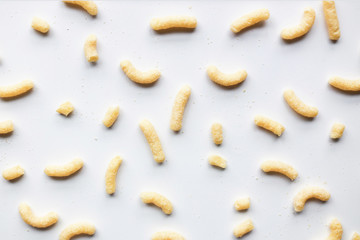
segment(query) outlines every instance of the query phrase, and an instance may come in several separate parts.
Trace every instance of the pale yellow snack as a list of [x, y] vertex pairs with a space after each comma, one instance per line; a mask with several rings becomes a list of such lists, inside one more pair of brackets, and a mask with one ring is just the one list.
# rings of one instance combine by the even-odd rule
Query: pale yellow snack
[[352, 236], [352, 240], [360, 240], [360, 235], [356, 232], [354, 232]]
[[253, 223], [251, 219], [247, 219], [243, 221], [243, 222], [236, 226], [233, 232], [234, 236], [238, 238], [240, 238], [246, 234], [250, 232], [254, 229], [254, 227]]
[[103, 120], [103, 124], [107, 127], [110, 128], [114, 123], [117, 119], [119, 114], [119, 106], [117, 105], [113, 105], [115, 106], [110, 106], [107, 111]]
[[50, 165], [46, 167], [44, 171], [46, 175], [50, 176], [51, 177], [66, 177], [71, 175], [78, 171], [82, 168], [84, 163], [82, 159], [77, 158], [77, 159], [72, 160], [72, 161], [62, 165]]
[[340, 240], [342, 239], [343, 229], [341, 224], [339, 220], [335, 218], [333, 218], [330, 223], [329, 228], [330, 226], [330, 234], [327, 238], [327, 240]]
[[212, 124], [211, 128], [211, 132], [213, 141], [216, 145], [218, 145], [222, 144], [223, 140], [223, 132], [222, 125], [219, 123], [216, 123]]
[[97, 38], [94, 34], [90, 34], [85, 41], [84, 48], [85, 56], [88, 62], [95, 62], [97, 61], [99, 57], [98, 58], [97, 45]]
[[298, 174], [295, 168], [294, 168], [290, 165], [280, 161], [275, 161], [267, 160], [269, 161], [264, 161], [261, 165], [261, 169], [265, 172], [276, 172], [282, 174], [286, 176], [290, 179], [293, 180], [297, 178]]
[[134, 67], [130, 61], [126, 60], [120, 63], [120, 65], [122, 69], [127, 76], [128, 78], [137, 83], [142, 84], [150, 84], [155, 82], [159, 79], [161, 74], [159, 70], [155, 69], [150, 70], [145, 72], [140, 71]]
[[336, 77], [331, 77], [329, 80], [329, 84], [334, 87], [341, 90], [346, 91], [350, 91], [355, 92], [360, 91], [360, 79], [354, 80], [350, 80], [335, 76]]
[[25, 171], [24, 170], [20, 165], [16, 165], [16, 166], [11, 167], [4, 170], [3, 170], [2, 174], [3, 178], [9, 181], [16, 179], [24, 175]]
[[95, 16], [96, 16], [98, 11], [97, 6], [94, 2], [95, 1], [72, 1], [64, 0], [63, 2], [65, 3], [77, 5], [81, 7], [87, 11], [90, 15]]
[[14, 128], [13, 123], [11, 120], [8, 120], [0, 122], [0, 134], [7, 134], [13, 132]]
[[220, 168], [224, 168], [222, 169], [226, 168], [227, 164], [226, 165], [226, 160], [220, 156], [218, 155], [212, 155], [208, 157], [209, 164], [212, 164], [210, 165], [218, 167]]
[[47, 33], [49, 31], [50, 27], [50, 25], [44, 20], [40, 18], [36, 17], [34, 17], [32, 21], [32, 24], [31, 25], [33, 29], [42, 33]]
[[165, 155], [162, 149], [161, 143], [159, 138], [152, 124], [147, 120], [142, 120], [139, 125], [143, 133], [149, 144], [155, 161], [159, 163], [162, 163], [165, 159]]
[[285, 90], [283, 94], [284, 98], [290, 107], [296, 112], [301, 115], [305, 117], [312, 118], [316, 117], [318, 113], [318, 109], [315, 107], [307, 105], [296, 96], [293, 90], [287, 89], [289, 90]]
[[244, 29], [257, 23], [263, 21], [267, 20], [270, 16], [269, 10], [264, 8], [265, 9], [259, 9], [251, 12], [235, 20], [231, 25], [231, 30], [235, 33], [237, 33]]
[[304, 188], [296, 194], [293, 203], [294, 208], [296, 212], [301, 212], [304, 208], [306, 201], [313, 198], [323, 201], [328, 201], [330, 198], [330, 193], [323, 188], [314, 186], [309, 186]]
[[109, 194], [111, 194], [115, 193], [116, 187], [116, 178], [118, 170], [122, 162], [122, 158], [119, 156], [115, 156], [110, 162], [107, 169], [105, 177], [106, 192]]
[[281, 37], [286, 40], [291, 40], [302, 36], [309, 32], [314, 23], [315, 19], [315, 12], [313, 8], [309, 7], [306, 7], [304, 11], [303, 16], [300, 23], [298, 25], [290, 27], [284, 28], [281, 33]]
[[56, 111], [61, 114], [65, 116], [68, 116], [72, 111], [73, 113], [74, 108], [73, 104], [71, 102], [67, 101], [60, 105]]
[[182, 127], [183, 114], [184, 114], [185, 107], [187, 103], [191, 93], [191, 89], [189, 85], [184, 85], [177, 94], [175, 100], [172, 110], [172, 113], [170, 123], [170, 128], [174, 131], [180, 131]]
[[151, 20], [150, 25], [152, 29], [158, 31], [158, 30], [162, 30], [174, 28], [185, 28], [192, 29], [196, 28], [197, 24], [197, 21], [195, 17], [189, 16], [165, 16], [167, 17], [162, 17], [154, 18]]
[[217, 67], [213, 66], [209, 66], [207, 69], [207, 73], [210, 79], [214, 82], [220, 85], [225, 86], [227, 87], [232, 86], [239, 84], [245, 80], [247, 76], [247, 72], [244, 70], [240, 70], [235, 73], [230, 74], [226, 74], [222, 72], [219, 71]]
[[95, 226], [93, 224], [85, 222], [81, 222], [73, 224], [72, 224], [68, 226], [60, 233], [59, 240], [69, 240], [75, 236], [84, 234], [89, 235], [94, 235], [96, 230]]
[[185, 240], [185, 238], [183, 236], [176, 232], [170, 231], [160, 231], [162, 232], [157, 232], [153, 234], [151, 239], [154, 240]]
[[244, 197], [237, 199], [234, 204], [234, 206], [237, 211], [241, 211], [246, 210], [250, 208], [250, 198], [248, 197]]
[[173, 209], [172, 203], [165, 197], [164, 196], [159, 194], [160, 193], [152, 192], [142, 192], [140, 196], [143, 202], [147, 204], [153, 204], [162, 209], [163, 212], [168, 215], [172, 213]]
[[325, 18], [327, 25], [329, 37], [332, 40], [338, 40], [340, 37], [340, 31], [339, 22], [335, 6], [335, 2], [333, 1], [323, 1], [323, 10]]
[[267, 117], [259, 115], [257, 115], [256, 117], [255, 115], [254, 121], [256, 125], [274, 133], [275, 135], [280, 136], [281, 136], [285, 129], [285, 127], [281, 124]]
[[40, 217], [35, 215], [32, 211], [30, 207], [27, 203], [22, 202], [19, 206], [19, 212], [24, 222], [33, 227], [38, 228], [46, 228], [51, 226], [57, 222], [58, 220], [58, 214], [55, 212], [50, 212], [45, 215]]
[[337, 139], [341, 138], [345, 129], [345, 125], [341, 123], [334, 123], [331, 129], [330, 137], [333, 139]]
[[32, 89], [34, 85], [32, 81], [30, 80], [24, 80], [20, 82], [12, 85], [4, 86], [0, 86], [0, 97], [2, 98], [6, 98], [15, 97], [23, 94], [27, 92]]

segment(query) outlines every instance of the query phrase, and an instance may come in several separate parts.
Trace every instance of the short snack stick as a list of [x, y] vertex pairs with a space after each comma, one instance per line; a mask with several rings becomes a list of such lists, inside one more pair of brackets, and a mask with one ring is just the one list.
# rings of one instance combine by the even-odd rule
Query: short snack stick
[[107, 127], [109, 128], [114, 124], [118, 117], [119, 113], [120, 110], [118, 105], [112, 105], [114, 106], [110, 106], [107, 111], [103, 120], [103, 124]]
[[196, 28], [197, 24], [197, 21], [195, 17], [187, 16], [165, 16], [167, 17], [162, 17], [154, 18], [151, 20], [150, 25], [151, 26], [153, 30], [157, 31], [162, 30], [174, 28], [185, 28], [192, 29]]
[[341, 224], [339, 220], [335, 218], [334, 217], [331, 221], [329, 226], [330, 230], [330, 234], [327, 239], [328, 240], [340, 240], [342, 239], [343, 229]]
[[0, 122], [0, 135], [3, 134], [8, 134], [12, 132], [13, 132], [14, 128], [13, 123], [11, 120], [8, 120]]
[[122, 162], [122, 158], [119, 156], [115, 156], [110, 162], [107, 169], [105, 177], [106, 187], [106, 191], [108, 194], [112, 194], [115, 193], [116, 187], [116, 178], [118, 171], [119, 168]]
[[267, 160], [269, 161], [264, 161], [261, 165], [261, 169], [265, 172], [276, 172], [282, 174], [286, 176], [290, 179], [293, 180], [297, 178], [298, 174], [295, 168], [294, 168], [290, 165], [280, 161], [275, 161]]
[[214, 82], [218, 84], [223, 86], [228, 87], [234, 86], [239, 84], [245, 80], [247, 76], [247, 72], [244, 70], [240, 70], [234, 73], [230, 74], [226, 74], [222, 72], [219, 71], [217, 67], [213, 66], [209, 66], [207, 69], [207, 73], [210, 79]]
[[155, 161], [159, 163], [162, 163], [165, 159], [165, 155], [162, 149], [161, 143], [159, 138], [152, 124], [147, 120], [142, 120], [139, 125], [150, 147]]
[[79, 159], [74, 159], [73, 161], [66, 163], [62, 165], [50, 165], [46, 167], [44, 171], [46, 175], [50, 176], [51, 177], [66, 177], [71, 175], [80, 170], [83, 166], [83, 160]]
[[180, 90], [176, 96], [172, 111], [172, 113], [170, 123], [170, 128], [174, 131], [180, 131], [182, 127], [183, 114], [184, 114], [185, 107], [187, 103], [191, 93], [191, 89], [188, 85], [184, 85]]
[[142, 192], [140, 196], [143, 202], [147, 204], [153, 204], [162, 209], [163, 212], [168, 215], [172, 213], [173, 209], [172, 203], [165, 197], [164, 196], [159, 194], [160, 193], [152, 192]]
[[60, 105], [56, 111], [61, 114], [65, 116], [69, 116], [68, 115], [73, 112], [74, 108], [73, 104], [71, 102], [67, 101]]
[[85, 41], [84, 48], [85, 56], [88, 62], [95, 62], [97, 61], [99, 57], [98, 58], [97, 45], [97, 38], [95, 35], [91, 34], [92, 35], [89, 35]]
[[78, 223], [72, 224], [68, 226], [60, 233], [59, 240], [69, 240], [74, 237], [80, 235], [84, 234], [89, 235], [94, 235], [96, 230], [94, 225], [90, 223], [84, 222], [80, 222]]
[[227, 165], [226, 163], [226, 160], [220, 156], [218, 155], [211, 155], [208, 160], [210, 165], [214, 166], [225, 169]]
[[299, 98], [296, 96], [293, 90], [287, 89], [289, 90], [284, 91], [284, 95], [283, 93], [284, 98], [290, 107], [296, 112], [301, 115], [305, 117], [312, 118], [316, 117], [318, 113], [318, 109], [315, 107], [307, 105]]
[[246, 234], [250, 232], [254, 229], [254, 227], [253, 223], [251, 219], [247, 219], [243, 221], [243, 222], [236, 226], [233, 232], [235, 237], [240, 238], [244, 236]]
[[357, 92], [360, 91], [360, 79], [352, 80], [345, 79], [341, 77], [335, 76], [336, 77], [331, 77], [329, 80], [329, 84], [334, 87], [343, 91]]
[[155, 82], [159, 79], [161, 74], [159, 70], [155, 69], [150, 70], [146, 72], [139, 71], [139, 70], [134, 67], [130, 61], [126, 60], [125, 60], [120, 63], [120, 65], [122, 69], [129, 79], [130, 79], [134, 82], [141, 84], [151, 84]]
[[294, 206], [294, 211], [299, 212], [303, 211], [306, 201], [313, 198], [323, 201], [328, 201], [330, 198], [330, 193], [323, 188], [319, 187], [311, 186], [304, 188], [296, 194], [294, 200], [293, 204]]
[[273, 133], [278, 136], [281, 136], [285, 129], [285, 127], [281, 124], [267, 117], [259, 115], [256, 115], [254, 119], [255, 124], [260, 127], [272, 132]]
[[44, 20], [40, 18], [36, 17], [34, 17], [32, 21], [32, 25], [31, 25], [33, 29], [42, 33], [47, 33], [49, 31], [50, 27], [50, 25]]
[[9, 181], [16, 179], [24, 175], [25, 171], [24, 170], [20, 165], [16, 165], [16, 166], [11, 167], [4, 170], [3, 170], [2, 174], [3, 178]]
[[339, 22], [335, 6], [335, 2], [333, 1], [323, 1], [323, 10], [327, 26], [330, 40], [334, 40], [335, 41], [339, 39], [341, 34], [340, 33], [340, 29]]
[[345, 129], [345, 125], [341, 123], [334, 123], [331, 129], [330, 137], [333, 139], [337, 139], [341, 138]]
[[19, 212], [23, 220], [29, 225], [36, 228], [46, 228], [51, 226], [56, 223], [58, 219], [58, 215], [54, 212], [50, 212], [45, 215], [40, 217], [33, 214], [33, 213], [29, 205], [23, 202], [19, 206]]
[[288, 27], [282, 30], [281, 35], [282, 38], [286, 40], [291, 40], [302, 36], [308, 33], [312, 27], [314, 23], [315, 19], [315, 10], [309, 7], [304, 10], [303, 16], [300, 23], [296, 26]]
[[7, 98], [16, 97], [21, 95], [31, 90], [34, 86], [33, 82], [30, 80], [25, 80], [18, 83], [12, 85], [4, 86], [0, 86], [0, 98]]
[[234, 204], [234, 206], [237, 211], [241, 211], [246, 210], [250, 208], [250, 198], [248, 197], [244, 197], [237, 199]]
[[85, 1], [74, 1], [64, 0], [63, 2], [67, 3], [68, 4], [72, 4], [77, 5], [81, 7], [89, 13], [90, 15], [95, 16], [96, 16], [98, 11], [97, 6], [94, 2], [94, 1], [87, 0]]
[[162, 232], [157, 232], [153, 234], [151, 239], [154, 240], [185, 240], [185, 238], [183, 236], [176, 232], [170, 231], [160, 231]]
[[235, 33], [237, 33], [248, 27], [260, 22], [263, 21], [267, 20], [270, 16], [269, 10], [267, 9], [260, 9], [253, 11], [235, 20], [231, 25], [231, 30]]

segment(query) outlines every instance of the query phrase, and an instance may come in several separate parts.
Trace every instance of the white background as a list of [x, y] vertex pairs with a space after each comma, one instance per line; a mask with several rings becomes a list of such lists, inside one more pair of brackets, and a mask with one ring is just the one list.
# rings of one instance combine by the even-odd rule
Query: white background
[[[253, 218], [255, 230], [242, 239], [325, 239], [329, 232], [327, 225], [332, 217], [337, 217], [344, 226], [344, 239], [349, 239], [354, 230], [360, 231], [359, 209], [360, 195], [359, 123], [360, 117], [359, 109], [360, 95], [343, 93], [330, 87], [326, 81], [333, 74], [353, 79], [359, 77], [360, 2], [338, 1], [337, 7], [341, 28], [341, 38], [336, 44], [329, 41], [320, 1], [303, 2], [217, 1], [186, 2], [146, 1], [97, 2], [99, 13], [95, 19], [80, 9], [70, 7], [61, 2], [28, 2], [11, 1], [0, 3], [1, 36], [0, 41], [0, 85], [12, 84], [25, 79], [32, 79], [35, 83], [34, 91], [24, 97], [9, 101], [0, 100], [0, 120], [14, 120], [15, 132], [7, 137], [0, 137], [0, 170], [19, 163], [25, 168], [26, 173], [21, 179], [12, 183], [0, 178], [0, 225], [1, 239], [56, 239], [63, 228], [69, 224], [82, 220], [93, 222], [98, 230], [92, 239], [149, 239], [153, 232], [164, 230], [176, 230], [189, 239], [235, 239], [232, 234], [233, 227], [247, 217]], [[149, 27], [151, 17], [185, 13], [198, 18], [198, 27], [192, 32], [158, 34]], [[279, 37], [282, 28], [299, 22], [303, 9], [311, 5], [316, 11], [316, 21], [308, 35], [298, 41], [286, 43]], [[19, 216], [17, 206], [22, 201], [28, 202], [36, 214], [41, 215], [51, 210], [57, 211], [60, 218], [56, 225], [46, 230], [37, 230], [25, 224]], [[140, 86], [128, 80], [119, 67], [120, 60], [131, 60], [142, 71], [158, 66], [162, 74], [160, 80], [151, 87]], [[301, 214], [295, 214], [291, 204], [294, 194], [305, 185], [323, 186], [333, 195], [327, 203], [310, 201]], [[178, 135], [169, 129], [170, 114], [175, 95], [183, 84], [189, 84], [193, 90], [184, 117], [183, 128]], [[247, 69], [248, 77], [238, 88], [226, 89], [211, 82], [206, 75], [206, 67], [212, 63], [225, 72], [233, 72], [241, 68]], [[229, 26], [234, 19], [249, 11], [266, 6], [272, 15], [269, 20], [238, 35], [231, 33]], [[166, 155], [166, 160], [161, 166], [155, 163], [148, 145], [138, 125], [142, 118], [150, 119], [157, 131]], [[304, 119], [292, 111], [283, 100], [282, 91], [289, 86], [306, 102], [319, 108], [319, 115], [312, 121]], [[86, 164], [79, 173], [67, 179], [59, 180], [49, 178], [43, 172], [45, 165], [70, 161], [76, 157], [82, 157]], [[283, 176], [263, 174], [258, 166], [265, 159], [284, 160], [297, 168], [299, 176], [293, 183]], [[167, 217], [160, 209], [143, 204], [139, 197], [140, 191], [155, 190], [168, 197], [174, 204], [174, 213]], [[117, 154], [124, 158], [117, 180], [117, 192], [113, 197], [105, 193], [104, 176], [108, 162]], [[263, 114], [281, 122], [287, 128], [280, 139], [256, 127], [252, 118], [257, 114]], [[99, 61], [95, 64], [87, 63], [83, 51], [84, 40], [91, 32], [98, 36]], [[119, 119], [111, 129], [105, 128], [101, 122], [107, 107], [118, 103], [121, 109]], [[222, 122], [224, 129], [224, 144], [217, 148], [212, 142], [209, 128], [214, 121]], [[31, 20], [35, 15], [46, 19], [51, 26], [50, 33], [44, 36], [31, 29]], [[223, 171], [209, 166], [206, 159], [210, 153], [221, 154], [228, 162], [228, 168]], [[329, 139], [330, 127], [334, 121], [342, 122], [347, 126], [341, 141], [334, 142]], [[245, 212], [235, 212], [233, 205], [236, 198], [248, 195], [251, 199], [251, 208]], [[75, 112], [67, 118], [56, 113], [57, 106], [68, 99], [75, 105]]]

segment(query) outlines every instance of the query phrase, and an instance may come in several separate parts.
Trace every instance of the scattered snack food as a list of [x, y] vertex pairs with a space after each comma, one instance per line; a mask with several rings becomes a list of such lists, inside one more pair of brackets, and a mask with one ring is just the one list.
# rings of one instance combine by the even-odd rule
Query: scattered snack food
[[210, 79], [214, 82], [218, 84], [223, 86], [228, 87], [234, 86], [239, 84], [245, 80], [247, 76], [247, 72], [244, 70], [240, 70], [235, 73], [230, 74], [226, 74], [222, 72], [219, 71], [217, 67], [213, 66], [209, 66], [207, 69], [207, 73]]
[[35, 228], [46, 228], [51, 226], [55, 224], [58, 220], [58, 214], [55, 212], [50, 212], [45, 215], [40, 217], [35, 215], [34, 214], [32, 210], [28, 204], [24, 202], [21, 202], [19, 206], [19, 212], [24, 222], [31, 226]]
[[191, 89], [188, 85], [184, 85], [177, 94], [175, 100], [172, 110], [172, 112], [170, 124], [170, 128], [174, 131], [180, 131], [182, 127], [183, 114], [184, 114], [185, 107], [187, 103], [191, 93]]
[[14, 128], [13, 123], [11, 120], [8, 120], [0, 122], [0, 135], [4, 134], [8, 134], [12, 132], [13, 132]]
[[164, 16], [166, 17], [161, 17], [153, 18], [150, 23], [151, 28], [156, 31], [174, 28], [185, 28], [192, 29], [196, 28], [197, 24], [197, 21], [195, 17], [189, 16]]
[[40, 18], [36, 17], [34, 17], [32, 21], [32, 25], [31, 25], [33, 29], [42, 33], [47, 33], [49, 31], [50, 27], [50, 25], [44, 20]]
[[155, 82], [159, 79], [161, 74], [159, 70], [155, 69], [150, 70], [145, 72], [140, 71], [134, 67], [130, 61], [126, 60], [125, 60], [120, 63], [120, 65], [123, 71], [127, 76], [130, 79], [134, 82], [140, 84], [151, 84]]
[[172, 203], [165, 197], [162, 195], [158, 193], [154, 192], [142, 192], [140, 196], [143, 202], [147, 204], [153, 204], [158, 207], [161, 208], [164, 213], [168, 215], [172, 213], [173, 209]]
[[85, 41], [84, 48], [85, 56], [88, 62], [95, 62], [97, 61], [99, 57], [98, 58], [97, 45], [97, 38], [94, 34], [90, 34]]
[[234, 204], [234, 206], [237, 211], [241, 211], [246, 210], [250, 208], [250, 197], [243, 197], [238, 199], [237, 199]]
[[236, 226], [233, 232], [234, 236], [238, 238], [240, 238], [244, 236], [246, 234], [250, 232], [254, 229], [254, 227], [253, 223], [251, 219], [247, 219], [243, 221], [243, 222]]
[[119, 110], [120, 110], [118, 105], [112, 105], [114, 106], [110, 106], [107, 111], [103, 120], [103, 124], [107, 127], [110, 128], [114, 124], [117, 119], [119, 114]]
[[117, 177], [118, 170], [122, 162], [122, 158], [119, 156], [115, 156], [110, 162], [107, 169], [105, 179], [106, 191], [108, 194], [112, 194], [115, 193], [116, 187], [116, 175]]
[[333, 218], [330, 223], [329, 228], [330, 226], [330, 234], [327, 239], [328, 240], [340, 240], [342, 239], [343, 229], [341, 224], [339, 220], [335, 218]]
[[60, 233], [59, 240], [69, 240], [74, 237], [80, 235], [84, 234], [89, 235], [94, 235], [96, 230], [94, 225], [90, 223], [84, 222], [80, 222], [78, 223], [72, 224], [68, 226]]
[[157, 163], [162, 163], [165, 159], [165, 155], [162, 149], [161, 143], [159, 138], [153, 126], [150, 121], [146, 120], [142, 120], [139, 125], [151, 149], [154, 159]]
[[333, 139], [337, 139], [341, 138], [345, 129], [345, 125], [341, 123], [334, 123], [331, 129], [330, 137]]
[[162, 232], [157, 232], [153, 234], [151, 239], [154, 240], [185, 240], [185, 238], [183, 236], [176, 232], [170, 231], [160, 231]]
[[3, 170], [2, 174], [3, 178], [9, 181], [15, 180], [16, 179], [24, 175], [25, 171], [24, 170], [20, 165], [16, 165], [16, 166], [11, 167], [4, 170]]
[[293, 90], [287, 89], [289, 90], [284, 91], [284, 95], [283, 93], [284, 98], [290, 107], [296, 112], [301, 115], [305, 117], [312, 118], [316, 117], [318, 113], [318, 109], [315, 107], [307, 105], [299, 98], [296, 96]]
[[74, 108], [73, 104], [71, 102], [67, 101], [60, 105], [56, 111], [61, 114], [65, 116], [69, 116], [68, 115], [73, 112]]
[[210, 155], [208, 159], [210, 165], [215, 166], [220, 168], [225, 169], [227, 165], [225, 159], [218, 155]]
[[309, 186], [304, 188], [296, 194], [294, 200], [293, 204], [294, 206], [294, 211], [299, 212], [303, 211], [306, 201], [313, 198], [323, 201], [328, 201], [330, 198], [330, 193], [323, 188], [314, 186]]
[[336, 77], [331, 77], [329, 80], [329, 84], [334, 87], [341, 90], [345, 91], [356, 92], [360, 91], [360, 81], [359, 79], [355, 80], [350, 80], [335, 76]]
[[0, 98], [8, 98], [20, 96], [20, 95], [24, 94], [29, 91], [34, 87], [34, 83], [30, 80], [25, 80], [18, 83], [12, 85], [4, 86], [0, 86]]
[[213, 142], [217, 145], [218, 145], [222, 144], [223, 140], [223, 132], [222, 125], [219, 123], [213, 123], [211, 127], [211, 131]]
[[300, 23], [298, 25], [290, 27], [284, 28], [281, 33], [281, 37], [286, 40], [290, 40], [301, 37], [309, 32], [313, 25], [315, 20], [315, 12], [313, 8], [309, 7], [306, 7], [304, 11], [303, 16]]
[[281, 136], [285, 129], [285, 127], [281, 124], [267, 117], [259, 115], [256, 115], [254, 119], [255, 124], [260, 127], [272, 132], [273, 133], [278, 136]]
[[72, 160], [72, 161], [62, 165], [50, 165], [46, 167], [44, 171], [46, 175], [50, 176], [51, 177], [66, 177], [71, 175], [78, 171], [82, 168], [84, 163], [82, 159], [77, 158], [77, 159]]
[[264, 161], [261, 165], [261, 169], [265, 172], [274, 172], [282, 174], [286, 176], [293, 181], [294, 180], [297, 178], [298, 174], [295, 168], [294, 168], [290, 165], [280, 161], [275, 161], [267, 160], [269, 161]]
[[259, 9], [251, 12], [235, 20], [231, 25], [231, 30], [235, 33], [237, 33], [246, 28], [262, 21], [263, 21], [267, 20], [270, 16], [269, 10], [264, 8], [265, 9]]
[[335, 41], [339, 39], [341, 34], [340, 33], [340, 29], [339, 22], [335, 6], [335, 2], [333, 1], [326, 1], [324, 0], [323, 3], [323, 10], [327, 26], [330, 40], [334, 40]]
[[83, 1], [74, 1], [64, 0], [63, 2], [68, 4], [72, 4], [77, 5], [81, 7], [89, 13], [90, 15], [95, 16], [97, 15], [98, 11], [97, 6], [94, 2], [94, 1], [89, 0]]

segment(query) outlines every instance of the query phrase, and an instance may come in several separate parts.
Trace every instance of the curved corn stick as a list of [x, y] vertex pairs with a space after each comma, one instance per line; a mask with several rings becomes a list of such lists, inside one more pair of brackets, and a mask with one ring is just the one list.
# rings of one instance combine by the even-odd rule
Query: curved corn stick
[[143, 202], [147, 204], [153, 204], [162, 209], [163, 212], [168, 215], [172, 213], [173, 208], [172, 204], [167, 198], [160, 194], [155, 192], [142, 192], [140, 196]]
[[165, 156], [161, 145], [160, 140], [152, 124], [147, 120], [142, 120], [139, 125], [150, 146], [151, 150], [153, 154], [154, 160], [159, 163], [161, 163], [165, 160]]
[[250, 208], [250, 198], [248, 197], [242, 197], [244, 198], [240, 198], [235, 201], [234, 206], [237, 211], [241, 211], [246, 210]]
[[264, 116], [258, 115], [256, 115], [254, 121], [256, 125], [274, 133], [275, 135], [280, 136], [281, 136], [285, 129], [285, 127], [279, 123], [271, 119]]
[[257, 23], [263, 21], [267, 20], [270, 16], [269, 10], [267, 9], [260, 9], [253, 11], [235, 20], [231, 25], [231, 30], [235, 33], [237, 33], [244, 29]]
[[185, 240], [185, 238], [178, 233], [177, 232], [169, 231], [160, 231], [162, 232], [157, 232], [153, 234], [151, 239], [154, 240]]
[[227, 165], [226, 163], [226, 160], [223, 158], [217, 155], [211, 155], [208, 160], [210, 165], [214, 166], [225, 169]]
[[170, 123], [170, 128], [174, 131], [180, 131], [182, 127], [183, 114], [184, 114], [185, 107], [187, 103], [191, 93], [191, 89], [188, 85], [184, 85], [177, 94], [175, 100], [172, 110], [172, 113]]
[[118, 170], [122, 162], [122, 158], [119, 156], [115, 156], [110, 162], [107, 169], [105, 178], [106, 186], [106, 191], [108, 194], [112, 194], [115, 193], [116, 187], [116, 178]]
[[147, 71], [148, 72], [142, 72], [138, 70], [134, 67], [130, 61], [126, 60], [120, 63], [120, 65], [122, 69], [127, 76], [128, 78], [137, 83], [142, 84], [149, 84], [153, 83], [159, 79], [161, 74], [159, 70], [155, 69]]
[[216, 123], [212, 124], [211, 128], [211, 132], [213, 141], [216, 145], [218, 145], [222, 144], [223, 140], [223, 134], [222, 125], [219, 123]]
[[340, 33], [339, 21], [338, 19], [334, 1], [323, 1], [323, 10], [325, 18], [327, 25], [329, 37], [332, 40], [337, 40], [339, 39], [341, 34]]
[[90, 235], [94, 235], [96, 230], [94, 225], [90, 223], [84, 222], [80, 222], [78, 223], [72, 224], [68, 226], [60, 233], [59, 240], [70, 240], [72, 237], [83, 234]]
[[103, 120], [103, 124], [107, 127], [109, 128], [114, 124], [118, 117], [119, 113], [119, 106], [115, 105], [110, 107], [109, 107], [107, 111]]
[[37, 216], [34, 215], [29, 205], [23, 202], [19, 206], [19, 212], [24, 222], [33, 227], [38, 228], [46, 228], [51, 226], [56, 223], [58, 219], [58, 215], [54, 212], [50, 212], [45, 215], [41, 217]]
[[79, 159], [74, 159], [74, 160], [65, 164], [61, 165], [50, 165], [46, 167], [44, 171], [46, 175], [50, 176], [51, 177], [66, 177], [71, 175], [80, 170], [83, 166], [83, 160]]
[[94, 34], [90, 34], [85, 41], [84, 48], [85, 56], [88, 62], [95, 62], [97, 61], [99, 57], [98, 58], [97, 45], [97, 38]]
[[0, 134], [7, 134], [13, 132], [14, 128], [13, 123], [11, 120], [8, 120], [0, 122]]
[[318, 109], [315, 107], [314, 107], [307, 105], [302, 101], [295, 95], [294, 91], [289, 89], [289, 90], [284, 91], [284, 95], [283, 93], [284, 98], [290, 107], [296, 112], [301, 115], [305, 117], [312, 118], [316, 117], [318, 113]]
[[88, 1], [74, 1], [64, 0], [63, 2], [68, 4], [72, 4], [77, 5], [81, 7], [89, 13], [90, 15], [95, 16], [96, 16], [98, 11], [97, 6], [94, 2], [95, 1], [86, 0]]
[[74, 108], [73, 104], [70, 102], [68, 101], [60, 105], [56, 111], [61, 114], [65, 116], [67, 116], [71, 113], [73, 112]]
[[25, 171], [24, 170], [20, 165], [16, 165], [16, 166], [8, 168], [4, 170], [3, 170], [2, 174], [3, 178], [9, 181], [16, 179], [24, 175]]
[[153, 18], [150, 23], [150, 25], [154, 31], [169, 29], [172, 28], [187, 28], [192, 29], [196, 28], [197, 24], [197, 21], [195, 17], [187, 16], [167, 16], [165, 17]]
[[315, 19], [315, 10], [309, 7], [305, 8], [303, 16], [300, 23], [296, 26], [288, 27], [282, 30], [281, 35], [282, 38], [286, 40], [291, 40], [302, 36], [309, 32], [314, 23]]
[[250, 232], [254, 229], [254, 227], [253, 223], [251, 219], [247, 219], [243, 221], [243, 222], [236, 226], [233, 232], [235, 237], [240, 238], [246, 234]]
[[346, 91], [350, 91], [355, 92], [360, 91], [360, 81], [359, 79], [355, 80], [349, 80], [339, 77], [336, 76], [329, 79], [329, 84], [334, 87], [341, 90]]
[[315, 198], [322, 201], [328, 201], [330, 198], [330, 193], [324, 189], [320, 187], [309, 186], [304, 188], [296, 194], [293, 204], [296, 212], [301, 212], [304, 208], [306, 202], [310, 199]]
[[337, 139], [341, 138], [345, 129], [345, 125], [341, 123], [334, 123], [331, 129], [330, 137], [333, 139]]
[[32, 89], [34, 85], [32, 81], [30, 80], [25, 80], [18, 83], [12, 85], [4, 86], [0, 86], [0, 97], [2, 98], [6, 98], [15, 97], [23, 94], [27, 92]]
[[207, 73], [210, 79], [214, 82], [220, 85], [225, 86], [227, 87], [232, 86], [239, 84], [245, 80], [247, 76], [247, 72], [245, 70], [241, 70], [235, 73], [231, 74], [226, 74], [219, 71], [217, 67], [213, 66], [209, 66], [207, 69]]
[[50, 25], [44, 20], [40, 18], [36, 17], [34, 17], [32, 21], [32, 25], [31, 25], [33, 29], [42, 33], [47, 33], [49, 31], [50, 27]]
[[290, 179], [293, 180], [297, 178], [298, 174], [296, 170], [290, 165], [280, 161], [273, 161], [267, 160], [269, 161], [264, 161], [261, 165], [261, 169], [265, 172], [276, 172], [282, 174], [286, 176]]
[[343, 229], [341, 224], [339, 220], [335, 218], [333, 219], [332, 219], [329, 226], [330, 228], [330, 234], [327, 239], [328, 240], [340, 240], [342, 239]]

